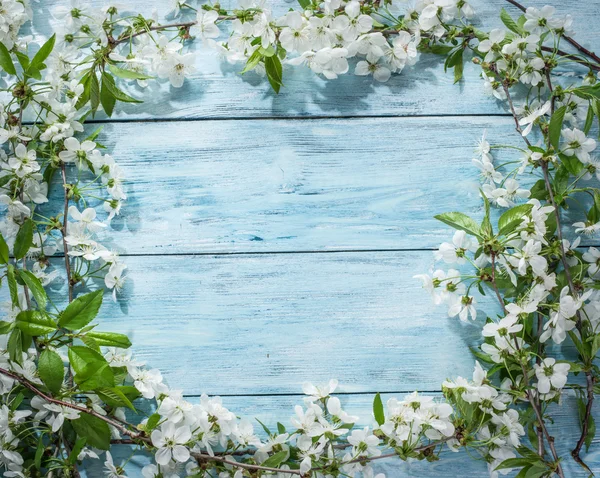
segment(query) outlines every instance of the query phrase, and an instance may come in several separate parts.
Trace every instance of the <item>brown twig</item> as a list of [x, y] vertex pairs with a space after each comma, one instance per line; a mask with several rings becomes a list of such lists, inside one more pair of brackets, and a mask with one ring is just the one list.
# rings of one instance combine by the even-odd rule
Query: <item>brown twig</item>
[[68, 224], [67, 217], [68, 219], [69, 200], [67, 188], [68, 188], [66, 173], [66, 165], [62, 160], [60, 166], [64, 192], [64, 199], [63, 222], [61, 232], [63, 239], [63, 248], [65, 267], [67, 275], [68, 291], [68, 296], [69, 302], [73, 302], [73, 287], [70, 263], [68, 252], [68, 246], [66, 242], [66, 238], [68, 234]]
[[[600, 64], [600, 57], [593, 52], [584, 47], [572, 38], [566, 35], [561, 36], [569, 43], [579, 51], [584, 54], [588, 56], [598, 63]], [[506, 0], [506, 1], [519, 9], [524, 12], [528, 9], [515, 0]]]
[[[573, 282], [569, 266], [567, 262], [562, 235], [560, 213], [550, 182], [547, 162], [542, 162], [542, 168], [546, 189], [548, 193], [550, 202], [553, 207], [557, 225], [557, 234], [559, 241], [562, 262], [570, 292], [574, 297], [578, 294]], [[591, 414], [594, 398], [594, 377], [590, 370], [585, 370], [587, 394], [586, 397], [587, 402], [586, 405], [585, 413], [582, 419], [582, 430], [581, 435], [576, 445], [571, 454], [575, 461], [583, 467], [590, 470], [580, 456], [580, 452], [589, 431], [589, 418]], [[584, 333], [582, 318], [579, 310], [576, 314], [577, 319], [576, 326], [583, 340], [584, 338]]]
[[[543, 331], [543, 317], [541, 313], [536, 313], [537, 319], [537, 332], [538, 344], [537, 351], [536, 362], [538, 366], [541, 364], [542, 360], [541, 356], [543, 347], [540, 337]], [[538, 443], [538, 455], [543, 458], [545, 454], [545, 449], [543, 439], [543, 431], [539, 424], [536, 428], [536, 432]], [[538, 406], [541, 406], [539, 396], [536, 397]]]
[[508, 313], [503, 299], [498, 288], [496, 280], [496, 268], [495, 263], [496, 265], [495, 257], [496, 259], [496, 254], [492, 252], [491, 257], [491, 283], [494, 290], [497, 298], [502, 308], [504, 313], [506, 314]]
[[589, 428], [588, 424], [592, 411], [592, 407], [594, 399], [594, 378], [591, 372], [586, 372], [587, 398], [587, 402], [582, 424], [582, 433], [575, 447], [571, 453], [572, 456], [577, 463], [586, 469], [591, 472], [589, 468], [581, 458], [579, 454], [584, 444], [588, 434]]
[[234, 460], [230, 460], [224, 457], [218, 456], [213, 456], [202, 453], [191, 453], [191, 456], [195, 458], [198, 462], [211, 461], [230, 465], [231, 466], [243, 469], [258, 471], [265, 471], [290, 474], [302, 477], [305, 476], [298, 470], [289, 470], [278, 468], [268, 467], [238, 462]]
[[516, 131], [520, 134], [528, 146], [531, 146], [531, 144], [527, 138], [523, 135], [523, 131], [519, 123], [518, 115], [517, 115], [508, 86], [504, 80], [502, 83], [504, 91], [506, 95], [508, 104], [515, 123], [515, 127]]
[[[51, 403], [79, 411], [93, 416], [116, 428], [122, 434], [130, 438], [112, 439], [110, 444], [116, 444], [131, 445], [144, 443], [153, 447], [151, 439], [142, 432], [133, 431], [127, 427], [134, 427], [128, 423], [127, 426], [112, 418], [98, 413], [89, 408], [54, 398], [41, 391], [32, 383], [23, 377], [6, 369], [0, 368], [0, 374], [7, 376], [19, 382], [22, 386], [26, 388], [36, 395]], [[221, 463], [248, 470], [260, 471], [279, 472], [303, 476], [298, 470], [289, 470], [250, 464], [235, 461], [227, 459], [226, 456], [250, 454], [252, 450], [242, 450], [237, 452], [225, 453], [224, 456], [217, 453], [213, 456], [202, 453], [190, 453], [194, 458], [200, 462], [210, 461]], [[390, 453], [377, 456], [369, 457], [359, 457], [346, 463], [368, 462], [383, 459], [397, 457], [397, 453]], [[446, 442], [455, 436], [452, 436], [414, 449], [415, 452], [421, 452], [435, 447]], [[347, 444], [338, 446], [343, 449], [351, 445]]]
[[[538, 425], [546, 439], [556, 464], [556, 472], [560, 478], [565, 478], [565, 476], [560, 463], [560, 458], [556, 450], [554, 443], [554, 437], [548, 432], [541, 412], [541, 408], [538, 402], [530, 390], [526, 390], [526, 396], [535, 414], [538, 421]], [[495, 269], [495, 253], [491, 253], [491, 265], [492, 269], [491, 276], [492, 287], [494, 288], [498, 299], [505, 313], [508, 313], [496, 282]], [[524, 383], [527, 388], [529, 385], [529, 379], [527, 370], [523, 362], [519, 360], [523, 376]], [[519, 351], [520, 347], [515, 336], [515, 346], [517, 351]], [[538, 442], [538, 452], [539, 454], [540, 447]]]
[[[109, 43], [114, 47], [133, 38], [146, 34], [152, 31], [161, 31], [173, 28], [177, 28], [188, 29], [197, 24], [197, 21], [189, 21], [191, 22], [170, 23], [172, 24], [158, 25], [152, 26], [145, 30], [139, 31], [135, 33], [123, 34], [117, 38], [109, 37]], [[218, 17], [218, 20], [233, 20], [238, 17], [234, 15], [222, 15]]]
[[118, 429], [123, 434], [135, 439], [141, 439], [148, 438], [139, 432], [132, 431], [118, 422], [106, 416], [100, 414], [89, 408], [79, 405], [54, 398], [41, 391], [32, 383], [23, 377], [6, 369], [0, 368], [0, 373], [13, 379], [19, 382], [21, 385], [48, 402], [91, 415]]

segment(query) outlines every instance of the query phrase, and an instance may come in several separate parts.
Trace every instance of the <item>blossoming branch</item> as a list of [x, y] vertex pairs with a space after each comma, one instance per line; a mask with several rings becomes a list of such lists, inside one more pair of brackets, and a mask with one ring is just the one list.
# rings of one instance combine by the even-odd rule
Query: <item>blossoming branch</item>
[[[586, 217], [574, 225], [578, 233], [600, 230], [600, 193], [582, 183], [596, 175], [595, 141], [587, 136], [600, 112], [596, 73], [600, 59], [571, 39], [571, 17], [556, 18], [552, 7], [529, 8], [516, 20], [501, 11], [506, 30], [480, 31], [469, 23], [475, 12], [465, 0], [426, 0], [400, 12], [391, 2], [300, 1], [300, 8], [277, 18], [264, 3], [244, 0], [231, 12], [216, 4], [177, 3], [173, 22], [122, 11], [114, 5], [98, 10], [79, 2], [53, 13], [58, 23], [55, 35], [43, 41], [20, 35], [20, 27], [33, 16], [25, 0], [2, 0], [0, 7], [0, 65], [3, 82], [0, 115], [0, 199], [7, 213], [0, 223], [0, 263], [11, 297], [0, 327], [0, 463], [4, 476], [78, 476], [82, 460], [103, 458], [108, 477], [124, 477], [123, 465], [112, 460], [111, 445], [134, 444], [132, 453], [153, 452], [154, 462], [143, 469], [144, 478], [185, 476], [378, 477], [371, 463], [384, 458], [439, 460], [442, 449], [467, 449], [486, 460], [493, 476], [517, 467], [523, 476], [565, 476], [547, 425], [550, 402], [557, 401], [571, 374], [582, 372], [587, 384], [571, 384], [580, 394], [582, 429], [580, 441], [573, 445], [573, 457], [585, 468], [580, 452], [592, 442], [595, 426], [590, 410], [598, 389], [599, 309], [596, 284], [599, 252], [593, 248], [583, 252], [562, 236], [561, 210], [578, 194], [588, 194], [593, 200]], [[86, 135], [82, 124], [101, 110], [110, 117], [120, 103], [140, 103], [128, 84], [165, 80], [178, 88], [195, 69], [194, 40], [216, 50], [227, 61], [242, 64], [241, 73], [263, 75], [277, 93], [283, 85], [286, 65], [304, 65], [329, 80], [351, 71], [382, 81], [416, 63], [421, 52], [443, 55], [457, 82], [470, 55], [482, 67], [483, 87], [508, 105], [524, 143], [518, 163], [494, 164], [493, 147], [483, 138], [474, 164], [482, 170], [485, 216], [481, 225], [462, 213], [445, 213], [438, 218], [457, 229], [452, 243], [443, 244], [435, 257], [447, 263], [470, 264], [474, 271], [466, 275], [453, 269], [420, 277], [436, 302], [448, 304], [449, 315], [476, 319], [475, 289], [495, 295], [503, 313], [482, 323], [483, 342], [476, 356], [489, 370], [476, 363], [472, 380], [457, 378], [444, 382], [444, 402], [414, 393], [401, 400], [374, 398], [372, 427], [356, 427], [360, 419], [342, 408], [335, 379], [321, 386], [305, 384], [303, 403], [296, 406], [288, 427], [280, 423], [255, 432], [255, 424], [226, 409], [219, 398], [203, 397], [194, 405], [164, 383], [160, 372], [134, 359], [127, 336], [97, 329], [96, 319], [107, 289], [116, 298], [126, 281], [126, 266], [117, 253], [102, 245], [127, 198], [123, 172], [99, 141], [101, 130]], [[558, 362], [544, 351], [549, 339], [558, 344], [571, 340], [580, 354], [576, 362]], [[552, 71], [559, 66], [584, 72], [582, 84], [552, 85]], [[59, 298], [47, 295], [46, 286], [66, 276], [67, 295]], [[517, 177], [526, 173], [541, 176], [531, 189], [520, 187]], [[47, 258], [61, 252], [64, 272], [51, 267]], [[508, 209], [493, 227], [490, 205]], [[59, 211], [48, 205], [48, 195], [63, 196]], [[139, 412], [144, 402], [157, 405], [149, 417]], [[571, 51], [561, 49], [561, 41], [568, 41]]]

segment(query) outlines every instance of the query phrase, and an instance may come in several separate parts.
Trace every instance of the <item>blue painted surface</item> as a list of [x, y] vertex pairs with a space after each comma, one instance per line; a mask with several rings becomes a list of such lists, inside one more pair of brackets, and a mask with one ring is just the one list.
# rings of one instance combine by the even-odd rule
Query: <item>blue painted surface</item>
[[[411, 276], [428, 270], [433, 264], [431, 249], [451, 234], [431, 217], [438, 212], [457, 209], [477, 215], [481, 213], [476, 172], [470, 162], [474, 142], [486, 127], [493, 142], [517, 143], [510, 119], [495, 101], [485, 96], [474, 65], [466, 65], [464, 84], [453, 85], [437, 57], [428, 57], [383, 86], [353, 75], [328, 83], [301, 69], [286, 71], [286, 86], [277, 97], [250, 75], [242, 77], [205, 50], [198, 56], [199, 73], [178, 91], [162, 86], [132, 93], [147, 100], [144, 105], [124, 108], [116, 117], [131, 123], [106, 123], [101, 140], [124, 167], [129, 179], [129, 202], [110, 232], [111, 244], [126, 256], [131, 280], [120, 302], [107, 305], [102, 313], [103, 328], [132, 334], [135, 352], [152, 366], [161, 368], [171, 386], [195, 396], [203, 392], [228, 395], [224, 404], [244, 416], [288, 423], [302, 381], [340, 378], [344, 403], [367, 424], [374, 392], [394, 392], [395, 396], [417, 389], [438, 393], [442, 379], [458, 374], [470, 375], [473, 363], [466, 348], [478, 342], [479, 327], [447, 318], [443, 309], [435, 308]], [[438, 464], [378, 464], [390, 477], [487, 476], [486, 465], [463, 454], [446, 453]], [[600, 50], [598, 27], [600, 1], [577, 1], [557, 6], [561, 13], [573, 13], [580, 43]], [[560, 420], [553, 430], [563, 456], [579, 432], [571, 393], [556, 410]], [[501, 6], [516, 14], [516, 9], [501, 0], [473, 1], [483, 27], [496, 27]], [[33, 31], [49, 33], [47, 10], [67, 0], [43, 0]], [[131, 10], [165, 9], [161, 0], [130, 0]], [[587, 463], [600, 470], [600, 441], [597, 437]], [[565, 458], [568, 476], [586, 476], [569, 458]], [[130, 476], [140, 476], [138, 462], [132, 461], [127, 466]], [[277, 0], [274, 9], [280, 13], [291, 5]], [[488, 313], [495, 313], [495, 305], [482, 301]], [[87, 476], [101, 476], [97, 468], [89, 468]], [[160, 122], [169, 119], [212, 121]], [[138, 119], [156, 119], [156, 123], [139, 123]], [[595, 415], [600, 421], [600, 407], [595, 404]]]

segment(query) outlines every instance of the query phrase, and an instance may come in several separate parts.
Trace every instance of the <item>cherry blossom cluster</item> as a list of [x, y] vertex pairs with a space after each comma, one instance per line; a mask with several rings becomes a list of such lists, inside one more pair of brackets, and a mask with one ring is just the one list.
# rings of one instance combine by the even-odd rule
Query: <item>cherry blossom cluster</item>
[[[581, 438], [573, 447], [572, 457], [583, 467], [588, 469], [580, 454], [583, 444], [590, 444], [596, 431], [591, 411], [600, 370], [595, 362], [600, 348], [600, 297], [598, 290], [600, 252], [594, 247], [582, 247], [600, 228], [600, 191], [595, 185], [598, 178], [597, 141], [591, 136], [594, 119], [600, 112], [599, 58], [571, 39], [572, 17], [556, 17], [554, 7], [547, 6], [540, 9], [529, 7], [517, 21], [504, 12], [502, 18], [507, 29], [496, 29], [478, 37], [473, 47], [476, 63], [481, 65], [486, 90], [504, 103], [512, 115], [523, 146], [491, 145], [484, 134], [477, 146], [473, 163], [480, 173], [484, 209], [481, 223], [460, 212], [443, 213], [435, 217], [456, 229], [451, 242], [443, 243], [435, 253], [435, 260], [451, 266], [416, 276], [432, 296], [434, 303], [447, 305], [448, 316], [480, 322], [483, 342], [474, 354], [497, 375], [494, 387], [485, 391], [491, 414], [497, 416], [502, 407], [526, 400], [535, 419], [531, 429], [538, 439], [532, 450], [519, 450], [524, 468], [537, 466], [548, 457], [554, 462], [551, 471], [565, 476], [546, 424], [544, 414], [550, 404], [559, 400], [568, 381], [577, 394], [581, 413]], [[507, 448], [520, 446], [518, 442], [502, 444], [493, 441], [486, 460], [497, 466], [497, 459], [507, 460], [516, 456]], [[573, 360], [559, 360], [545, 351], [550, 344], [575, 346], [578, 356]], [[561, 78], [553, 74], [559, 63], [572, 63], [577, 75]], [[576, 46], [584, 55], [562, 51], [561, 40]], [[504, 151], [519, 151], [520, 157], [507, 160]], [[566, 221], [561, 211], [568, 208], [574, 210]], [[445, 386], [467, 388], [461, 384], [453, 382]], [[473, 399], [469, 391], [463, 393], [465, 400]], [[573, 374], [585, 377], [583, 385]]]
[[29, 0], [3, 0], [0, 6], [0, 41], [10, 49], [19, 39], [19, 33], [22, 25], [32, 19], [32, 9]]
[[[228, 62], [245, 64], [243, 73], [251, 70], [267, 78], [277, 92], [282, 84], [282, 72], [285, 65], [305, 65], [324, 78], [331, 79], [351, 71], [358, 75], [372, 75], [376, 81], [387, 81], [393, 73], [398, 73], [418, 60], [418, 47], [439, 42], [456, 35], [458, 27], [475, 14], [466, 0], [421, 1], [399, 13], [394, 6], [367, 2], [335, 0], [322, 2], [301, 1], [302, 9], [290, 11], [277, 17], [264, 2], [243, 0], [234, 10], [227, 11], [217, 4], [213, 6], [194, 2], [175, 2], [175, 23], [159, 25], [156, 18], [120, 17], [118, 7], [96, 9], [82, 2], [73, 2], [73, 7], [60, 9], [54, 14], [58, 41], [63, 45], [66, 62], [73, 63], [80, 55], [79, 46], [93, 42], [107, 51], [109, 58], [125, 70], [132, 72], [128, 78], [145, 87], [149, 76], [168, 78], [173, 87], [180, 87], [186, 77], [197, 72], [197, 62], [193, 51], [186, 51], [184, 46], [197, 39], [216, 51]], [[125, 25], [124, 34], [115, 37], [113, 27]]]
[[[551, 409], [568, 385], [578, 394], [582, 432], [571, 456], [586, 468], [579, 452], [593, 440], [594, 424], [591, 409], [600, 374], [595, 361], [600, 345], [599, 249], [582, 246], [578, 234], [590, 235], [600, 230], [600, 193], [590, 181], [599, 180], [595, 140], [590, 136], [595, 117], [600, 118], [599, 58], [571, 38], [572, 18], [555, 16], [553, 7], [529, 8], [516, 20], [503, 10], [500, 16], [507, 30], [481, 31], [469, 24], [474, 12], [466, 0], [423, 0], [398, 12], [391, 2], [300, 1], [300, 7], [277, 17], [264, 3], [244, 0], [230, 12], [216, 5], [175, 1], [174, 24], [127, 12], [113, 5], [98, 9], [76, 0], [52, 13], [56, 34], [48, 39], [19, 36], [19, 29], [32, 15], [27, 1], [0, 1], [0, 205], [0, 268], [10, 299], [0, 322], [0, 469], [6, 477], [77, 476], [84, 460], [103, 460], [107, 477], [124, 478], [124, 463], [116, 463], [110, 450], [124, 443], [135, 453], [152, 453], [154, 462], [143, 469], [144, 478], [195, 476], [359, 477], [380, 478], [372, 463], [383, 458], [436, 461], [443, 449], [473, 451], [487, 461], [492, 477], [516, 468], [536, 476], [565, 475], [546, 424]], [[485, 90], [506, 103], [524, 146], [492, 145], [482, 137], [473, 164], [482, 172], [483, 221], [455, 211], [436, 216], [456, 230], [451, 242], [442, 244], [434, 257], [452, 267], [417, 276], [438, 304], [446, 304], [449, 316], [481, 321], [482, 336], [472, 381], [459, 377], [443, 382], [443, 397], [422, 396], [415, 392], [401, 399], [374, 397], [372, 417], [362, 419], [343, 410], [335, 379], [322, 386], [304, 385], [305, 400], [294, 408], [289, 430], [279, 422], [275, 430], [238, 417], [217, 397], [202, 396], [197, 404], [185, 399], [182, 391], [169, 389], [158, 369], [148, 368], [133, 357], [127, 336], [97, 329], [97, 319], [106, 289], [116, 301], [125, 283], [125, 266], [116, 252], [102, 245], [127, 198], [123, 172], [99, 141], [100, 130], [90, 133], [83, 128], [87, 117], [112, 113], [121, 103], [138, 103], [135, 91], [158, 77], [179, 88], [199, 65], [191, 46], [197, 38], [228, 61], [244, 63], [243, 71], [264, 75], [276, 93], [282, 87], [284, 66], [303, 64], [329, 80], [350, 71], [382, 81], [417, 61], [419, 53], [440, 54], [458, 82], [469, 54], [481, 67]], [[548, 344], [576, 346], [577, 360], [559, 360], [545, 351]], [[561, 209], [584, 203], [586, 210], [571, 227], [563, 224]], [[552, 73], [559, 63], [572, 65], [577, 76], [557, 78]], [[496, 150], [521, 151], [519, 159], [500, 162]], [[64, 279], [62, 296], [46, 287]], [[140, 402], [153, 411], [143, 418], [138, 412]], [[569, 53], [560, 46], [567, 40], [573, 48]], [[528, 178], [540, 176], [532, 187]]]

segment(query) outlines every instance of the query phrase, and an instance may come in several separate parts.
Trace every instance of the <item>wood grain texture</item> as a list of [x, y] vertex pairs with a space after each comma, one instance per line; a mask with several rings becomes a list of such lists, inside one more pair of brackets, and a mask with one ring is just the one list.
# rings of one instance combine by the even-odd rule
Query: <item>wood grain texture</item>
[[[100, 237], [102, 242], [125, 254], [152, 254], [436, 248], [454, 234], [449, 227], [434, 219], [435, 214], [459, 210], [481, 220], [483, 213], [478, 169], [471, 163], [475, 143], [486, 129], [491, 143], [520, 145], [511, 118], [453, 118], [418, 118], [232, 121], [174, 122], [107, 124], [99, 139], [125, 170], [128, 198], [121, 214]], [[63, 208], [58, 183], [50, 203], [41, 210], [47, 215], [54, 215]], [[571, 223], [581, 218], [581, 209], [576, 206], [564, 220], [566, 236], [572, 236]], [[519, 151], [506, 150], [495, 153], [497, 164], [521, 158]], [[596, 237], [584, 237], [588, 244], [598, 243]], [[496, 217], [504, 210], [495, 210]]]
[[[284, 86], [278, 96], [270, 91], [268, 84], [253, 73], [242, 76], [238, 73], [244, 67], [223, 62], [209, 49], [200, 47], [197, 62], [198, 72], [177, 91], [166, 85], [156, 85], [145, 92], [131, 88], [132, 94], [144, 99], [145, 105], [127, 105], [114, 116], [121, 119], [267, 117], [387, 115], [496, 114], [505, 112], [493, 98], [485, 96], [476, 65], [466, 64], [465, 79], [460, 85], [453, 85], [453, 74], [444, 74], [443, 63], [439, 57], [424, 55], [417, 65], [392, 78], [387, 84], [377, 84], [372, 79], [348, 74], [334, 81], [326, 81], [304, 68], [286, 67], [284, 74]], [[563, 4], [557, 1], [536, 0], [524, 2], [529, 6], [542, 6], [547, 3], [553, 4], [561, 14], [573, 14], [577, 40], [589, 48], [600, 49], [600, 42], [596, 26], [600, 20], [600, 10], [596, 1], [578, 0]], [[477, 25], [484, 29], [503, 26], [498, 15], [503, 6], [516, 18], [518, 10], [503, 0], [474, 0], [470, 2], [477, 11]], [[51, 33], [51, 17], [49, 13], [55, 5], [68, 5], [70, 0], [45, 0], [34, 7], [39, 10], [33, 30], [47, 36]], [[162, 14], [168, 12], [170, 2], [131, 0], [126, 3], [128, 9], [149, 14], [153, 7]], [[282, 14], [291, 7], [297, 7], [297, 3], [284, 0], [269, 0], [275, 13]], [[237, 6], [236, 0], [227, 0], [220, 2], [225, 8]], [[85, 3], [104, 5], [104, 0], [93, 0]]]
[[[493, 143], [519, 144], [510, 119], [494, 99], [485, 96], [476, 66], [467, 63], [464, 82], [454, 86], [452, 75], [444, 73], [440, 58], [424, 55], [417, 65], [383, 85], [350, 74], [330, 83], [301, 68], [285, 69], [285, 87], [278, 96], [270, 92], [268, 85], [253, 75], [239, 76], [240, 67], [226, 65], [205, 48], [198, 50], [198, 72], [180, 90], [157, 84], [144, 91], [131, 87], [131, 93], [146, 100], [142, 106], [127, 105], [114, 117], [127, 123], [107, 123], [100, 139], [126, 171], [129, 197], [122, 216], [114, 221], [104, 243], [125, 254], [130, 280], [117, 304], [106, 297], [98, 329], [128, 333], [136, 356], [162, 371], [169, 385], [195, 396], [204, 393], [224, 395], [225, 405], [243, 416], [288, 424], [302, 381], [322, 382], [336, 376], [341, 382], [342, 402], [368, 425], [374, 392], [438, 391], [444, 378], [471, 375], [474, 362], [467, 348], [479, 343], [482, 320], [498, 310], [492, 299], [482, 298], [479, 322], [466, 324], [447, 318], [444, 307], [436, 308], [412, 275], [428, 271], [434, 265], [431, 251], [417, 250], [436, 247], [453, 233], [431, 217], [441, 212], [459, 209], [480, 219], [482, 212], [476, 168], [470, 165], [473, 144], [486, 127]], [[488, 477], [487, 466], [460, 454], [445, 453], [440, 463], [378, 464], [388, 477]], [[573, 13], [578, 42], [600, 50], [598, 1], [553, 2], [534, 0], [526, 5], [554, 3], [560, 13]], [[552, 427], [569, 477], [587, 476], [567, 455], [578, 434], [575, 399], [570, 391], [556, 411], [556, 425]], [[473, 0], [482, 28], [498, 27], [500, 7], [516, 15], [516, 9], [503, 0]], [[55, 6], [69, 4], [69, 0], [44, 0], [38, 4], [33, 32], [48, 36], [51, 30], [49, 11]], [[166, 1], [129, 0], [130, 10], [165, 12]], [[145, 458], [136, 458], [127, 464], [128, 477], [140, 477]], [[600, 438], [596, 438], [587, 462], [600, 469]], [[296, 3], [276, 0], [274, 8], [279, 15]], [[466, 117], [383, 118], [384, 116], [473, 115]], [[95, 463], [85, 473], [88, 478], [103, 476]], [[64, 282], [52, 285], [54, 297], [64, 296]], [[135, 120], [207, 120], [135, 123]], [[501, 153], [498, 160], [514, 159], [516, 155]], [[572, 359], [574, 351], [567, 345], [564, 356]], [[296, 251], [329, 251], [325, 253], [279, 253]], [[372, 119], [344, 119], [357, 116], [376, 116]], [[227, 0], [219, 3], [228, 8], [236, 2]], [[299, 117], [316, 118], [310, 121], [292, 121]], [[264, 118], [260, 121], [242, 121], [237, 119]], [[598, 403], [593, 412], [600, 421]], [[127, 449], [116, 453], [126, 459]], [[402, 252], [373, 250], [408, 249]], [[56, 197], [49, 206], [57, 209]]]
[[[442, 380], [459, 375], [471, 377], [475, 360], [467, 349], [480, 343], [480, 332], [486, 315], [495, 316], [498, 307], [493, 296], [478, 298], [481, 312], [477, 322], [465, 323], [447, 318], [445, 306], [436, 307], [413, 275], [428, 271], [434, 262], [430, 251], [408, 252], [243, 255], [235, 256], [156, 256], [127, 258], [129, 282], [117, 304], [107, 294], [98, 318], [99, 330], [127, 333], [131, 338], [135, 355], [151, 367], [159, 368], [170, 386], [191, 395], [204, 393], [222, 395], [299, 393], [304, 380], [320, 383], [336, 377], [343, 383], [342, 392], [440, 391]], [[64, 283], [57, 281], [52, 298], [57, 303], [64, 294]], [[567, 358], [575, 358], [573, 347], [563, 346]], [[548, 352], [557, 356], [559, 348], [551, 347]]]
[[[442, 452], [440, 461], [433, 463], [414, 461], [406, 463], [399, 460], [387, 460], [376, 462], [375, 469], [379, 472], [384, 472], [388, 478], [410, 477], [419, 478], [429, 478], [465, 476], [476, 478], [487, 478], [489, 474], [485, 462], [476, 460], [465, 452], [453, 453], [446, 449]], [[571, 390], [564, 393], [561, 405], [552, 405], [550, 412], [557, 420], [557, 424], [548, 426], [555, 437], [558, 451], [562, 457], [566, 477], [584, 478], [588, 476], [571, 458], [569, 454], [571, 444], [578, 438], [579, 428], [576, 413], [576, 400]], [[244, 417], [255, 417], [272, 427], [279, 421], [289, 427], [294, 405], [301, 403], [303, 397], [295, 396], [278, 396], [276, 397], [227, 397], [223, 399], [224, 405]], [[372, 395], [339, 396], [344, 408], [354, 415], [361, 416], [360, 425], [375, 425], [372, 416]], [[136, 457], [125, 466], [129, 477], [140, 476], [140, 470], [149, 460], [144, 457]], [[596, 437], [588, 454], [584, 457], [593, 469], [595, 464], [600, 462], [600, 438]], [[100, 468], [97, 463], [90, 463], [87, 476], [93, 478], [100, 475]], [[119, 447], [115, 455], [122, 459], [129, 457], [129, 447]], [[397, 394], [386, 394], [382, 396], [384, 403], [391, 396], [402, 397]], [[596, 406], [594, 412], [596, 419], [600, 419], [600, 407]], [[256, 421], [255, 430], [264, 435]]]

